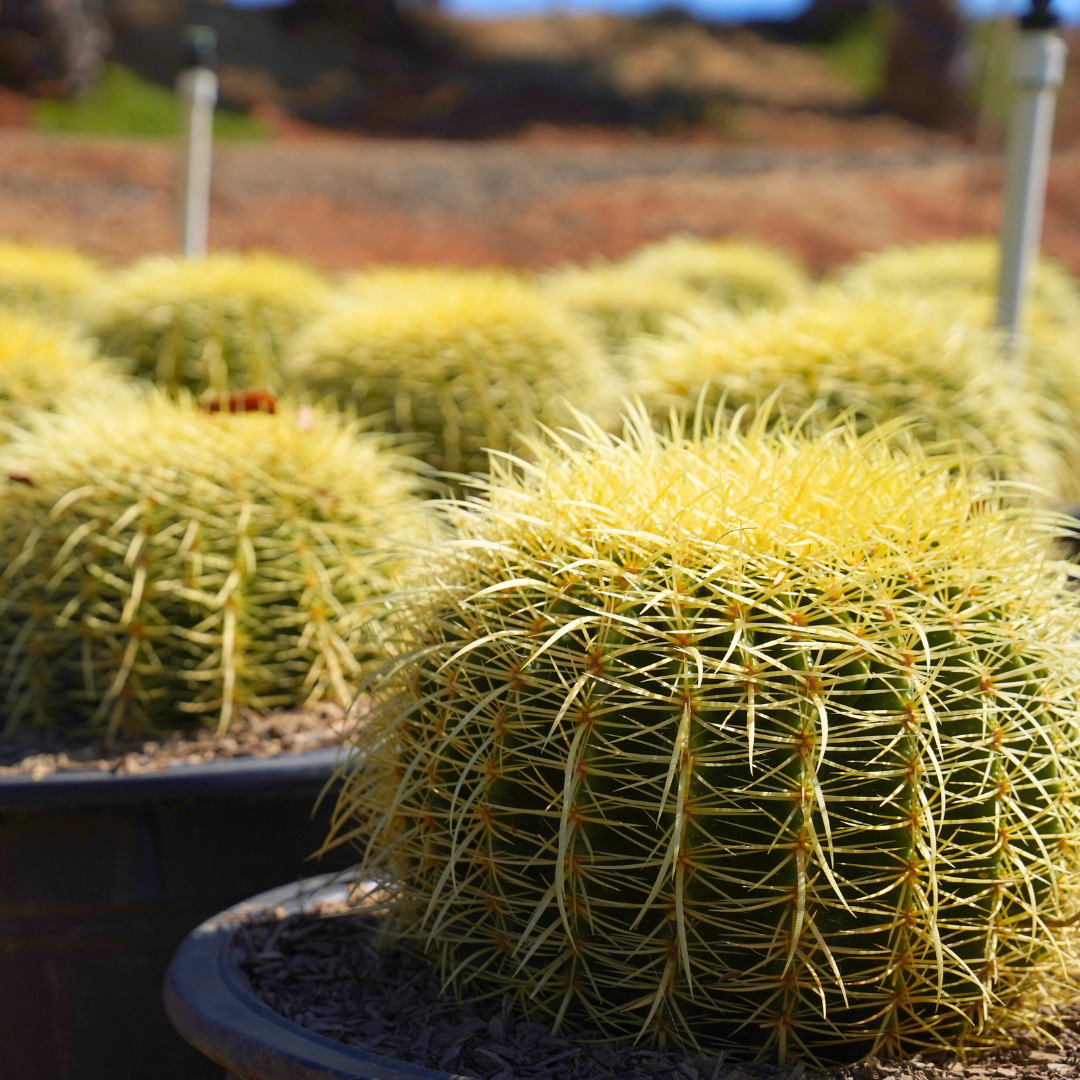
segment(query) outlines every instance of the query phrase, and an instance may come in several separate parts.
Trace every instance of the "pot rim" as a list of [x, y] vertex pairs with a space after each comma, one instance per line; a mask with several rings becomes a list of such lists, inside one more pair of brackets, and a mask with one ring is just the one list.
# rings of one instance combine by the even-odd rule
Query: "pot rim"
[[283, 909], [289, 914], [314, 911], [320, 904], [345, 899], [356, 875], [346, 872], [319, 875], [254, 896], [216, 915], [191, 932], [176, 952], [167, 973], [163, 991], [166, 1014], [180, 1035], [201, 1052], [238, 1076], [252, 1080], [467, 1080], [462, 1076], [402, 1062], [332, 1040], [278, 1015], [256, 997], [232, 953], [231, 942], [240, 925], [275, 908]]
[[0, 775], [0, 811], [25, 810], [40, 811], [200, 797], [224, 796], [329, 781], [339, 767], [345, 763], [349, 751], [346, 745], [264, 757], [223, 758], [199, 764], [177, 764], [159, 771], [131, 774], [119, 774], [88, 769], [53, 773], [37, 779], [24, 775]]

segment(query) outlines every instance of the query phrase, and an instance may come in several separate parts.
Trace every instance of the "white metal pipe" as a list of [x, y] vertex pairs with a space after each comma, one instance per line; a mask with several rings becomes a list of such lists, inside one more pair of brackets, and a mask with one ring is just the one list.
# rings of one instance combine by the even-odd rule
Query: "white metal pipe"
[[1053, 29], [1023, 29], [1018, 38], [1013, 66], [1014, 100], [1007, 141], [1003, 214], [1001, 225], [1001, 256], [996, 323], [1005, 332], [1010, 358], [1019, 357], [1018, 343], [1024, 327], [1024, 307], [1031, 271], [1038, 259], [1052, 140], [1056, 95], [1064, 77], [1067, 46]]
[[182, 71], [178, 80], [178, 91], [185, 104], [182, 222], [182, 251], [187, 258], [206, 256], [208, 246], [213, 128], [213, 122], [218, 90], [218, 80], [214, 71], [205, 67], [194, 67]]

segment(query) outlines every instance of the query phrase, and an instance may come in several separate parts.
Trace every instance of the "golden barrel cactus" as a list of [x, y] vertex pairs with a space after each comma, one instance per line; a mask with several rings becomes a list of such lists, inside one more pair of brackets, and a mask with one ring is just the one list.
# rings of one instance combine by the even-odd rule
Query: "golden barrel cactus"
[[790, 417], [812, 412], [811, 422], [828, 424], [850, 415], [862, 430], [907, 417], [914, 423], [903, 432], [941, 450], [975, 449], [994, 471], [1057, 491], [1063, 482], [1063, 461], [1073, 442], [1064, 410], [1044, 392], [1036, 379], [1011, 371], [1002, 358], [997, 338], [936, 303], [880, 296], [857, 299], [834, 292], [823, 292], [811, 302], [778, 312], [698, 321], [677, 338], [643, 344], [637, 351], [639, 389], [654, 410], [664, 416], [671, 407], [687, 412], [699, 405], [756, 411], [766, 403]]
[[330, 396], [366, 417], [377, 417], [389, 431], [417, 441], [420, 455], [435, 468], [455, 475], [486, 470], [488, 450], [509, 450], [515, 437], [534, 433], [539, 424], [558, 426], [571, 420], [567, 405], [603, 416], [614, 393], [614, 375], [586, 332], [538, 291], [505, 271], [387, 271], [362, 277], [351, 284], [352, 295], [297, 339], [286, 369], [290, 385], [318, 397]]
[[235, 390], [279, 390], [280, 366], [285, 347], [301, 326], [321, 313], [329, 295], [328, 285], [309, 268], [274, 255], [258, 253], [248, 255], [220, 254], [192, 260], [168, 256], [149, 256], [110, 276], [87, 300], [87, 322], [106, 353], [131, 360], [134, 373], [172, 391], [185, 389], [197, 395]]
[[700, 293], [686, 285], [660, 276], [647, 274], [617, 264], [597, 263], [588, 267], [567, 267], [539, 278], [539, 285], [550, 299], [584, 321], [611, 353], [618, 353], [631, 341], [640, 335], [663, 336], [673, 320], [690, 317], [697, 308], [711, 305]]
[[753, 429], [660, 437], [640, 418], [623, 441], [602, 434], [537, 453], [530, 464], [497, 466], [486, 497], [455, 508], [459, 538], [431, 553], [383, 627], [395, 656], [371, 687], [375, 704], [336, 810], [334, 838], [366, 836], [363, 872], [397, 892], [392, 934], [426, 951], [459, 995], [510, 993], [523, 1013], [612, 1036], [654, 1037], [759, 1060], [823, 1065], [953, 1046], [1023, 1012], [1026, 993], [1047, 989], [1078, 905], [1080, 617], [1041, 526], [970, 475], [962, 462], [897, 451], [882, 433], [840, 428], [819, 437]]
[[6, 242], [0, 244], [0, 306], [33, 312], [45, 317], [68, 320], [80, 318], [84, 296], [96, 286], [100, 271], [96, 262], [74, 250]]
[[103, 405], [128, 390], [116, 365], [99, 357], [95, 344], [70, 328], [26, 311], [0, 310], [0, 441], [6, 440], [12, 424], [27, 424], [38, 411], [50, 412], [80, 402], [97, 401]]
[[242, 705], [259, 710], [329, 699], [348, 704], [369, 643], [352, 619], [352, 608], [388, 586], [395, 567], [394, 546], [423, 528], [420, 504], [412, 499], [413, 482], [374, 437], [358, 435], [353, 422], [306, 407], [215, 414], [155, 395], [109, 410], [84, 410], [43, 421], [0, 454], [0, 717], [0, 733], [31, 725], [61, 727], [72, 733], [143, 734], [211, 720], [223, 731]]
[[691, 289], [716, 304], [742, 309], [761, 307], [780, 307], [805, 297], [811, 286], [803, 269], [786, 253], [759, 243], [733, 240], [717, 241], [682, 235], [676, 235], [640, 249], [621, 264], [628, 270]]
[[[998, 240], [987, 237], [899, 246], [866, 255], [836, 275], [837, 285], [856, 295], [889, 295], [908, 294], [959, 304], [966, 299], [983, 299], [985, 318], [992, 318], [992, 304], [996, 294], [1000, 255]], [[1058, 324], [1080, 326], [1080, 290], [1074, 278], [1060, 265], [1044, 257], [1034, 269], [1031, 297], [1036, 318]]]

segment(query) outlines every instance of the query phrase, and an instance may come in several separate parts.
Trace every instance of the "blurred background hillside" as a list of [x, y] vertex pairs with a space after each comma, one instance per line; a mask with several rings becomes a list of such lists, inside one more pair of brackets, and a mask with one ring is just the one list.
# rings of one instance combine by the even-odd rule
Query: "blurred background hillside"
[[[539, 0], [300, 0], [230, 4], [210, 0], [6, 0], [0, 10], [0, 137], [8, 165], [0, 179], [0, 232], [15, 238], [73, 244], [115, 259], [175, 246], [173, 147], [181, 118], [172, 87], [182, 62], [184, 27], [201, 23], [217, 30], [221, 60], [213, 244], [226, 247], [273, 246], [331, 268], [375, 260], [543, 265], [600, 253], [611, 257], [675, 229], [718, 236], [735, 232], [786, 245], [819, 269], [883, 243], [992, 230], [1007, 97], [1006, 61], [1014, 26], [1004, 2], [939, 0], [693, 0], [689, 7], [663, 7], [632, 0], [594, 0], [603, 11], [550, 6]], [[1059, 106], [1046, 242], [1050, 252], [1080, 267], [1080, 65], [1074, 60]], [[1080, 4], [1063, 0], [1060, 13], [1080, 19]], [[1080, 54], [1080, 30], [1066, 28], [1075, 58]]]

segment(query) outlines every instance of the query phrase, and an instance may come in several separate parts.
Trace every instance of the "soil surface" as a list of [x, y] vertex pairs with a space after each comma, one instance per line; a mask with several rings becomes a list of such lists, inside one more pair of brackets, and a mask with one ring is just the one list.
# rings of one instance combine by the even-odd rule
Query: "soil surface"
[[[760, 1067], [702, 1053], [687, 1055], [626, 1043], [589, 1042], [553, 1035], [545, 1023], [521, 1022], [512, 1015], [508, 1000], [474, 1007], [459, 1005], [440, 997], [438, 980], [425, 962], [399, 952], [379, 953], [375, 946], [376, 915], [340, 915], [330, 918], [304, 914], [240, 928], [234, 940], [237, 958], [254, 991], [273, 1011], [323, 1036], [387, 1056], [481, 1080], [796, 1080], [805, 1073], [801, 1066]], [[1014, 1048], [969, 1056], [966, 1060], [918, 1055], [906, 1062], [867, 1060], [855, 1066], [816, 1074], [818, 1080], [1015, 1080], [1022, 1078], [1074, 1080], [1080, 1076], [1080, 1008], [1053, 1042], [1037, 1043], [1022, 1040]]]
[[33, 731], [19, 734], [0, 744], [0, 776], [27, 776], [37, 780], [52, 773], [90, 770], [125, 775], [158, 771], [181, 765], [200, 764], [223, 758], [268, 757], [341, 745], [346, 732], [356, 719], [357, 708], [348, 719], [342, 709], [329, 702], [310, 709], [280, 710], [264, 717], [245, 709], [222, 737], [212, 729], [198, 729], [188, 732], [172, 732], [157, 740], [117, 740], [110, 746], [99, 740], [78, 740], [51, 733]]
[[[618, 256], [674, 232], [758, 239], [788, 248], [817, 273], [887, 244], [992, 231], [997, 226], [998, 161], [931, 137], [863, 148], [827, 142], [836, 131], [822, 117], [806, 116], [795, 126], [824, 149], [782, 145], [722, 147], [666, 141], [570, 140], [565, 131], [548, 141], [437, 142], [298, 135], [263, 144], [219, 146], [216, 155], [211, 230], [212, 246], [219, 249], [273, 248], [331, 271], [380, 262], [539, 267]], [[24, 241], [75, 246], [117, 263], [151, 252], [176, 250], [177, 150], [166, 143], [70, 138], [0, 127], [0, 236]], [[1059, 151], [1052, 167], [1045, 233], [1045, 249], [1080, 273], [1080, 148]]]

